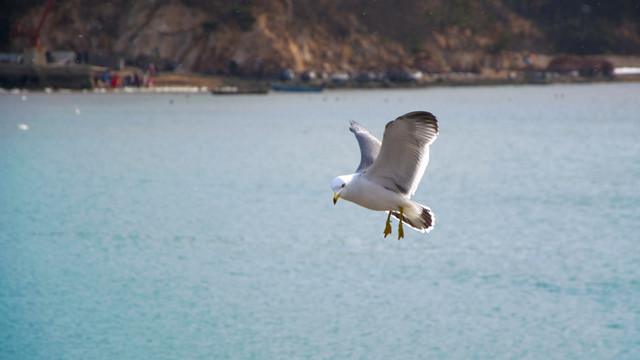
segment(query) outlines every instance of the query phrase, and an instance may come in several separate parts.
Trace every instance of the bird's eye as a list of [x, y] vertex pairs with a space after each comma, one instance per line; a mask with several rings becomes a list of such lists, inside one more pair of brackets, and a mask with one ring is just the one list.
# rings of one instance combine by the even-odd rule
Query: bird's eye
[[345, 186], [345, 184], [343, 184], [342, 183], [341, 188], [344, 188]]

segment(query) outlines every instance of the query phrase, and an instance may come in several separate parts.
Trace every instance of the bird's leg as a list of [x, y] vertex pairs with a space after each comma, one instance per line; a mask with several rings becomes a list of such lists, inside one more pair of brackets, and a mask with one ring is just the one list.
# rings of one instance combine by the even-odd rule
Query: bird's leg
[[404, 237], [403, 224], [403, 207], [400, 206], [399, 208], [400, 212], [399, 220], [398, 233], [398, 240], [399, 240]]
[[392, 230], [392, 228], [390, 222], [391, 211], [389, 211], [388, 214], [384, 231], [384, 236], [386, 239], [387, 235], [391, 234]]

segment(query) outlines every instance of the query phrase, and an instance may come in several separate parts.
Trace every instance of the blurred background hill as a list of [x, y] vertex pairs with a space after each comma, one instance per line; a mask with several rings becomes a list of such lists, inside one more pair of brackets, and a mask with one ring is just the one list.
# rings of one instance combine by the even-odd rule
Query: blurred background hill
[[[535, 65], [533, 54], [606, 55], [640, 55], [640, 3], [636, 0], [523, 0], [404, 0], [400, 1], [362, 0], [248, 0], [242, 1], [200, 0], [116, 0], [106, 1], [84, 0], [57, 0], [45, 21], [40, 36], [42, 44], [50, 49], [122, 56], [129, 64], [143, 66], [151, 62], [164, 69], [223, 75], [271, 76], [284, 70], [326, 72], [381, 71], [413, 69], [425, 72], [478, 72], [484, 69], [503, 70]], [[16, 35], [16, 29], [36, 28], [48, 1], [42, 0], [2, 0], [0, 19], [0, 52], [19, 52], [30, 40]]]

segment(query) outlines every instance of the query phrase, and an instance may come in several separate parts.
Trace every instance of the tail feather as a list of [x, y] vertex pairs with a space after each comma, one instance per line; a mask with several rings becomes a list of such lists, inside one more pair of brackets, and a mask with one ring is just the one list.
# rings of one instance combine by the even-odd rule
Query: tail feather
[[[403, 212], [403, 222], [409, 226], [419, 231], [424, 232], [429, 232], [434, 226], [435, 222], [435, 218], [431, 209], [425, 206], [415, 203], [416, 207], [415, 215], [407, 211]], [[400, 218], [400, 212], [395, 210], [391, 211], [391, 215], [398, 219]]]

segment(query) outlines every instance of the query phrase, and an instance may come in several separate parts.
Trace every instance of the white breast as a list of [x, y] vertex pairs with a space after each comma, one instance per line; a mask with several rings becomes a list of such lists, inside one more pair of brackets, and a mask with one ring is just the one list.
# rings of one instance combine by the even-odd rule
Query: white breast
[[374, 183], [357, 174], [342, 193], [341, 198], [352, 202], [369, 209], [378, 211], [397, 210], [399, 206], [406, 206], [410, 201], [397, 192], [391, 191], [376, 183]]

